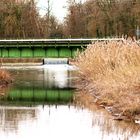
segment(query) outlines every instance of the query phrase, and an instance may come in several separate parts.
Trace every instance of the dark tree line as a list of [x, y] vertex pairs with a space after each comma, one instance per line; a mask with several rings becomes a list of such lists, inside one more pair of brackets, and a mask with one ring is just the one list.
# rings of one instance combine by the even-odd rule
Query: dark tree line
[[124, 35], [128, 35], [135, 36], [136, 28], [140, 26], [140, 0], [88, 0], [83, 3], [79, 1], [73, 0], [68, 0], [68, 14], [65, 18], [64, 23], [59, 23], [55, 16], [51, 14], [50, 4], [50, 0], [45, 0], [48, 7], [46, 11], [46, 15], [44, 17], [40, 17], [38, 9], [36, 5], [35, 0], [0, 0], [0, 39], [25, 38], [81, 38], [104, 37], [112, 37], [116, 36], [118, 37]]
[[52, 38], [56, 36], [61, 37], [62, 37], [62, 31], [61, 26], [53, 15], [46, 13], [47, 14], [43, 17], [40, 16], [34, 0], [1, 0], [0, 3], [0, 38], [8, 39], [11, 38]]
[[76, 3], [75, 0], [70, 0], [69, 3], [69, 13], [66, 19], [66, 34], [67, 36], [76, 37], [109, 37], [127, 35], [131, 36], [135, 36], [136, 29], [140, 24], [140, 0], [88, 0], [84, 3], [78, 2], [80, 3]]

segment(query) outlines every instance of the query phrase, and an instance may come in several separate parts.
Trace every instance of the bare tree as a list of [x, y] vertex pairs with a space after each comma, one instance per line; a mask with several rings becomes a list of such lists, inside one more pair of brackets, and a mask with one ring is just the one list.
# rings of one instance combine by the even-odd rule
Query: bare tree
[[[79, 4], [74, 1], [70, 1], [69, 8], [69, 13], [66, 19], [66, 20], [67, 34], [71, 35], [73, 37], [105, 37], [122, 36], [122, 34], [131, 35], [131, 36], [135, 35], [135, 33], [136, 27], [140, 26], [140, 10], [139, 5], [140, 7], [140, 1], [138, 0], [87, 0], [86, 2], [82, 3], [81, 4], [79, 9], [78, 11]], [[84, 25], [85, 27], [82, 26]]]

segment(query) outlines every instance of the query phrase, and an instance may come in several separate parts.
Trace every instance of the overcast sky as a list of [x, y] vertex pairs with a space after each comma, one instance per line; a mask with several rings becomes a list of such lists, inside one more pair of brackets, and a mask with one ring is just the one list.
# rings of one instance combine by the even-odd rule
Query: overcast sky
[[[64, 18], [67, 14], [67, 0], [50, 0], [50, 2], [52, 6], [52, 12], [58, 19], [58, 20], [62, 22]], [[40, 11], [41, 15], [45, 15], [46, 11], [47, 4], [47, 0], [35, 0], [39, 3], [37, 5], [40, 9]], [[87, 0], [74, 0], [77, 2], [81, 1], [84, 2]]]
[[[66, 15], [67, 14], [67, 10], [66, 5], [67, 7], [67, 2], [66, 1], [68, 0], [50, 0], [52, 7], [52, 13], [59, 19], [57, 20], [63, 21], [63, 19]], [[40, 9], [40, 13], [43, 15], [46, 13], [47, 1], [48, 0], [38, 0], [38, 4], [37, 5]]]

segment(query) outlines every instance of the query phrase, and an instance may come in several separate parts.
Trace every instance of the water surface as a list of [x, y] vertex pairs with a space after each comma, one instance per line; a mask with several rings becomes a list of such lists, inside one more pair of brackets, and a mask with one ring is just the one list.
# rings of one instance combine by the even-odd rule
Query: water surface
[[112, 120], [112, 117], [103, 110], [95, 106], [92, 111], [79, 106], [75, 106], [72, 102], [74, 91], [75, 86], [74, 81], [77, 77], [73, 67], [67, 65], [51, 66], [17, 67], [7, 67], [10, 71], [14, 77], [14, 81], [13, 85], [9, 89], [7, 95], [0, 102], [0, 140], [24, 140], [31, 139], [36, 140], [40, 139], [57, 140], [108, 140], [140, 140], [140, 126], [132, 123], [126, 122], [120, 122]]

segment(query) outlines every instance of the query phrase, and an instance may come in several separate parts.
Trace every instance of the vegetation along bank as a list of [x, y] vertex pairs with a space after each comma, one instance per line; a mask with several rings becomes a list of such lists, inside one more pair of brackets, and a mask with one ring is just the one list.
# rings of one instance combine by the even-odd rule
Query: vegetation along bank
[[7, 86], [11, 83], [12, 83], [12, 79], [10, 73], [8, 71], [1, 69], [0, 70], [0, 96], [4, 96], [6, 91]]
[[85, 104], [85, 102], [95, 103], [103, 107], [109, 111], [113, 115], [115, 119], [120, 120], [125, 120], [134, 121], [139, 120], [140, 116], [140, 47], [136, 41], [128, 40], [121, 41], [114, 41], [100, 42], [96, 42], [93, 44], [89, 45], [87, 49], [83, 52], [79, 53], [74, 63], [79, 69], [79, 74], [80, 84], [78, 87], [82, 93], [80, 98], [86, 96], [88, 100], [83, 100]]

